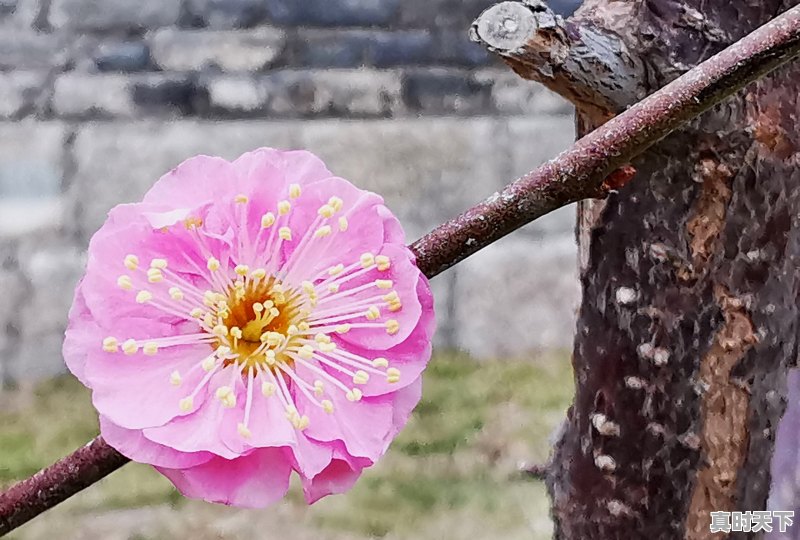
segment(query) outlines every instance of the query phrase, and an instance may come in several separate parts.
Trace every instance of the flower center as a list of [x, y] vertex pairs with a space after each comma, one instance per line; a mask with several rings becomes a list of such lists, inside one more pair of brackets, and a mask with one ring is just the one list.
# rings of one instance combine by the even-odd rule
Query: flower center
[[300, 292], [294, 289], [287, 290], [279, 280], [271, 276], [259, 279], [258, 274], [251, 276], [245, 275], [234, 282], [225, 294], [212, 294], [210, 315], [215, 319], [212, 333], [219, 338], [214, 348], [229, 347], [234, 358], [224, 360], [224, 367], [236, 363], [245, 374], [251, 368], [274, 368], [277, 361], [292, 365], [293, 361], [284, 351], [287, 347], [300, 345], [300, 330], [308, 324], [304, 322], [309, 313], [303, 309], [303, 298]]

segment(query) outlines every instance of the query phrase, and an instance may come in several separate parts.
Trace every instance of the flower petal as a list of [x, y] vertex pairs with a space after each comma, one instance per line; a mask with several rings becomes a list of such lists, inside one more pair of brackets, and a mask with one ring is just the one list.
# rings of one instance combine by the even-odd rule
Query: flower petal
[[263, 508], [281, 499], [288, 490], [291, 467], [284, 451], [278, 448], [267, 448], [254, 451], [248, 455], [229, 460], [219, 457], [213, 458], [207, 462], [193, 467], [180, 469], [157, 467], [160, 472], [170, 479], [180, 492], [187, 497], [218, 503], [249, 508]]

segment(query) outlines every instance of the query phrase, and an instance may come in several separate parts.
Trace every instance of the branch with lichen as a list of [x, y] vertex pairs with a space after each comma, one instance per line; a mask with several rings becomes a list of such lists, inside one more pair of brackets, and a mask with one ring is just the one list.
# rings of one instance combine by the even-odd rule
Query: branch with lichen
[[[602, 197], [615, 186], [609, 179], [636, 156], [671, 132], [755, 80], [800, 54], [800, 9], [798, 5], [606, 123], [553, 160], [508, 185], [505, 189], [437, 228], [410, 246], [425, 276], [432, 277], [522, 226], [558, 208], [583, 199]], [[595, 76], [590, 73], [581, 75], [580, 58], [597, 58], [601, 71], [610, 73], [631, 63], [608, 35], [605, 42], [592, 29], [569, 27], [546, 11], [546, 6], [537, 0], [502, 2], [486, 12], [476, 23], [476, 35], [509, 59], [517, 71], [536, 66], [537, 79], [549, 78], [551, 87], [581, 89], [581, 79]], [[129, 461], [99, 437], [72, 454], [0, 494], [0, 536], [7, 533], [101, 479]], [[598, 109], [613, 104], [612, 110], [621, 110], [626, 100], [636, 98], [636, 91], [591, 95], [573, 92], [573, 101], [587, 107], [600, 104]], [[532, 38], [549, 37], [563, 44], [556, 58], [545, 54]], [[541, 70], [549, 61], [550, 69]]]

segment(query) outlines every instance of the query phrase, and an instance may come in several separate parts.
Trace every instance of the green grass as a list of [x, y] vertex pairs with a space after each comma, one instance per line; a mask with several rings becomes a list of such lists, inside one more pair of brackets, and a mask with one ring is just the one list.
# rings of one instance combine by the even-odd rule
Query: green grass
[[[131, 464], [15, 533], [11, 538], [30, 540], [49, 538], [53, 530], [60, 531], [59, 538], [95, 537], [109, 526], [116, 538], [146, 540], [166, 537], [179, 539], [248, 538], [265, 530], [275, 531], [274, 537], [350, 539], [363, 538], [455, 539], [460, 538], [545, 538], [549, 536], [548, 504], [543, 486], [517, 473], [520, 461], [540, 462], [547, 458], [550, 434], [561, 419], [572, 394], [572, 376], [566, 355], [552, 355], [532, 360], [508, 360], [480, 363], [460, 354], [437, 354], [426, 373], [423, 397], [409, 424], [380, 463], [366, 473], [349, 494], [326, 499], [307, 509], [295, 485], [284, 503], [263, 512], [253, 512], [215, 506], [180, 498], [165, 479], [146, 466]], [[0, 398], [0, 486], [24, 478], [79, 446], [97, 433], [97, 424], [87, 391], [71, 378], [64, 377]]]

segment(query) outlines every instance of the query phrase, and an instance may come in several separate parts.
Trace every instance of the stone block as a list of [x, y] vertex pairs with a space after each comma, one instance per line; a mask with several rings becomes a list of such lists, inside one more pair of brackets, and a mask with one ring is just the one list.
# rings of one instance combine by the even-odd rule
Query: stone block
[[466, 30], [472, 22], [482, 11], [495, 4], [497, 0], [406, 0], [401, 3], [399, 15], [399, 23], [403, 26], [408, 26], [416, 28], [442, 28], [446, 27]]
[[277, 24], [295, 26], [331, 26], [335, 27], [358, 26], [377, 26], [388, 25], [393, 19], [401, 4], [401, 0], [266, 0], [267, 11], [269, 18]]
[[287, 70], [273, 72], [254, 80], [244, 77], [226, 77], [212, 78], [207, 84], [212, 113], [218, 115], [238, 115], [260, 111], [271, 116], [288, 117], [333, 116], [389, 116], [397, 112], [400, 102], [401, 85], [399, 76], [395, 73], [364, 70], [328, 70], [324, 71]]
[[29, 31], [23, 31], [13, 26], [0, 29], [0, 70], [44, 70], [63, 66], [69, 58], [68, 38], [60, 34], [42, 34]]
[[66, 117], [108, 117], [119, 116], [128, 117], [133, 115], [135, 108], [130, 89], [130, 79], [122, 74], [104, 74], [100, 75], [75, 72], [69, 72], [58, 76], [55, 82], [51, 106], [54, 113], [59, 116]]
[[374, 33], [371, 40], [368, 55], [368, 63], [380, 68], [385, 68], [403, 65], [426, 65], [431, 63], [436, 56], [437, 52], [433, 37], [428, 30], [419, 31], [402, 31]]
[[434, 47], [437, 63], [468, 67], [475, 67], [482, 66], [499, 61], [493, 58], [486, 48], [470, 40], [466, 29], [460, 29], [452, 30], [444, 29], [438, 33], [436, 43]]
[[56, 79], [52, 104], [52, 109], [55, 114], [62, 117], [82, 119], [111, 118], [117, 117], [128, 118], [140, 115], [158, 115], [167, 116], [190, 115], [205, 109], [207, 100], [204, 90], [198, 88], [192, 79], [187, 76], [156, 73], [129, 75], [118, 73], [92, 74], [76, 72], [69, 72], [61, 75]]
[[36, 123], [26, 122], [0, 124], [0, 238], [15, 238], [38, 230], [58, 227], [61, 222], [62, 199], [60, 194], [63, 175], [63, 148], [66, 137], [65, 127], [57, 123]]
[[570, 347], [573, 340], [576, 310], [580, 296], [577, 262], [577, 249], [572, 235], [561, 235], [537, 242], [520, 236], [510, 236], [481, 251], [459, 264], [455, 290], [454, 323], [457, 344], [472, 355], [487, 359], [499, 359], [521, 355], [538, 350]]
[[232, 116], [251, 115], [257, 112], [264, 114], [269, 98], [255, 79], [248, 76], [218, 76], [206, 80], [205, 87], [208, 92], [211, 114]]
[[262, 27], [257, 29], [249, 30], [186, 30], [164, 29], [156, 32], [152, 38], [152, 52], [155, 63], [163, 70], [186, 71], [198, 71], [212, 68], [227, 72], [258, 71], [268, 67], [282, 52], [285, 42], [285, 33], [280, 29]]
[[262, 22], [267, 17], [266, 6], [263, 0], [189, 0], [186, 4], [187, 22], [190, 26], [205, 26], [224, 29], [245, 28], [254, 26]]
[[406, 229], [408, 241], [414, 240], [437, 225], [491, 194], [504, 184], [506, 179], [501, 176], [496, 144], [498, 127], [494, 121], [485, 119], [426, 118], [385, 121], [328, 121], [303, 124], [301, 145], [322, 156], [333, 172], [382, 195], [391, 209], [398, 214]]
[[82, 31], [99, 31], [116, 30], [127, 31], [161, 27], [175, 24], [179, 18], [182, 0], [139, 0], [134, 2], [127, 0], [52, 0], [49, 17], [50, 24], [55, 28], [63, 28]]
[[166, 123], [154, 121], [150, 122], [120, 123], [115, 122], [87, 124], [80, 129], [74, 144], [74, 156], [76, 164], [75, 180], [70, 189], [71, 215], [78, 215], [78, 220], [70, 225], [78, 229], [74, 231], [85, 243], [104, 221], [107, 213], [115, 204], [138, 201], [157, 179], [185, 159], [198, 154], [218, 155], [232, 160], [243, 153], [261, 146], [271, 146], [281, 148], [298, 148], [300, 123], [262, 122], [227, 122], [181, 121]]
[[409, 72], [404, 78], [403, 97], [405, 103], [410, 110], [422, 114], [483, 114], [490, 112], [491, 104], [490, 92], [491, 88], [490, 84], [478, 81], [469, 77], [469, 73], [460, 71], [433, 68], [428, 70]]
[[292, 63], [298, 67], [339, 68], [349, 68], [361, 66], [367, 63], [367, 55], [374, 31], [338, 29], [334, 30], [311, 28], [298, 28], [297, 33], [292, 45]]
[[539, 83], [523, 79], [511, 71], [504, 69], [482, 69], [472, 73], [471, 77], [480, 85], [487, 85], [491, 87], [491, 99], [494, 110], [502, 114], [513, 115], [559, 115], [572, 116], [573, 108], [571, 104]]
[[61, 350], [69, 309], [72, 303], [75, 287], [85, 267], [85, 253], [56, 232], [28, 237], [21, 245], [19, 251], [20, 269], [26, 279], [27, 298], [21, 305], [17, 321], [18, 339], [16, 350], [17, 358], [12, 361], [12, 376], [18, 380], [34, 380], [64, 372], [65, 366]]
[[0, 119], [14, 118], [35, 111], [38, 99], [44, 91], [46, 74], [42, 72], [20, 71], [0, 72]]
[[132, 72], [146, 70], [150, 65], [150, 51], [148, 46], [144, 42], [130, 41], [115, 41], [111, 42], [101, 43], [92, 54], [92, 58], [97, 69], [102, 72], [112, 71], [123, 72]]

